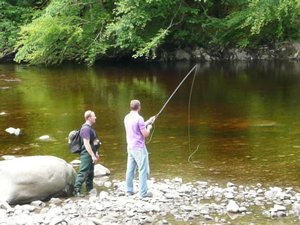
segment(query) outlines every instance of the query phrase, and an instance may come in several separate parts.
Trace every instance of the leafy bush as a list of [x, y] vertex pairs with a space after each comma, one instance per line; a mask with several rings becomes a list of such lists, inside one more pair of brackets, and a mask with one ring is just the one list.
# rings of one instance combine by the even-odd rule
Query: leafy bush
[[[11, 51], [14, 44], [18, 52], [15, 57], [16, 62], [27, 62], [33, 64], [58, 64], [64, 61], [75, 61], [92, 65], [96, 60], [108, 57], [131, 56], [135, 58], [140, 57], [148, 59], [155, 58], [157, 50], [164, 48], [171, 48], [201, 46], [207, 48], [224, 48], [228, 47], [251, 48], [256, 48], [262, 45], [269, 45], [288, 40], [299, 40], [300, 14], [299, 0], [110, 0], [54, 0], [50, 1], [18, 1], [29, 3], [30, 7], [26, 6], [13, 6], [6, 1], [0, 5], [6, 9], [0, 15], [3, 19], [0, 23], [0, 29], [6, 31], [0, 34], [0, 47], [4, 51]], [[19, 27], [23, 24], [19, 33]]]

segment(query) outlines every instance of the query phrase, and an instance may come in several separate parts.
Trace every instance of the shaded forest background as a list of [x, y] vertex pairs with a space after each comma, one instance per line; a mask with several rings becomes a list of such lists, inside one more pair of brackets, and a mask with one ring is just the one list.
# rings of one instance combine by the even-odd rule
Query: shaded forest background
[[262, 46], [273, 46], [277, 43], [293, 41], [299, 41], [300, 35], [300, 0], [51, 0], [0, 0], [0, 60], [23, 62], [34, 64], [59, 64], [65, 61], [71, 61], [92, 65], [97, 60], [111, 58], [115, 59], [125, 57], [141, 58], [143, 60], [151, 60], [156, 58], [158, 52], [162, 49], [172, 49], [196, 46], [206, 48], [215, 49], [235, 47], [242, 49], [256, 49]]

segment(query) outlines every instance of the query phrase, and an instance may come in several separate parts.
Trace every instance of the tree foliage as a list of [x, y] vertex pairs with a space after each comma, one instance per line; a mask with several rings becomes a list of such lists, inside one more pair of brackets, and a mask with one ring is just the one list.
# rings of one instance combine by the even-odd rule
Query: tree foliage
[[14, 51], [14, 46], [16, 42], [18, 37], [19, 27], [24, 24], [29, 23], [35, 11], [32, 9], [33, 4], [26, 4], [26, 1], [8, 1], [0, 0], [0, 58], [4, 57], [13, 53]]
[[148, 59], [155, 58], [158, 50], [166, 48], [176, 48], [184, 46], [201, 46], [207, 48], [224, 48], [228, 47], [251, 48], [256, 48], [262, 45], [271, 45], [277, 42], [299, 39], [300, 15], [299, 0], [108, 0], [63, 0], [41, 1], [8, 1], [0, 0], [0, 6], [5, 9], [0, 11], [0, 27], [1, 31], [0, 38], [0, 47], [6, 51], [12, 51], [14, 45], [17, 52], [15, 58], [16, 62], [27, 62], [33, 64], [58, 64], [64, 61], [76, 61], [80, 63], [92, 64], [98, 59], [110, 57], [116, 58], [124, 56], [141, 57]]

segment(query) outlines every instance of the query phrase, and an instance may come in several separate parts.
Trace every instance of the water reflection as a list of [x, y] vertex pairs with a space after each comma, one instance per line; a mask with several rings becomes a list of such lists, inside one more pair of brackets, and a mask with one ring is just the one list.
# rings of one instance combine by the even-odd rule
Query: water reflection
[[[187, 106], [191, 79], [181, 88], [157, 122], [153, 141], [148, 145], [150, 156], [153, 176], [162, 178], [180, 176], [188, 180], [205, 179], [221, 182], [230, 180], [240, 183], [251, 183], [260, 182], [286, 186], [299, 186], [300, 118], [300, 103], [298, 99], [300, 95], [300, 65], [293, 62], [277, 63], [254, 63], [225, 63], [211, 64], [207, 63], [200, 65], [196, 79], [191, 104], [191, 149], [189, 149], [187, 133]], [[95, 128], [103, 140], [102, 162], [111, 169], [115, 177], [124, 177], [126, 156], [123, 119], [128, 110], [128, 103], [131, 98], [141, 99], [144, 118], [156, 114], [183, 77], [193, 65], [179, 63], [166, 65], [138, 64], [99, 65], [93, 68], [87, 68], [71, 65], [54, 68], [43, 68], [18, 65], [0, 65], [0, 111], [8, 114], [0, 116], [0, 154], [28, 155], [45, 154], [55, 155], [70, 161], [78, 156], [68, 153], [66, 138], [69, 131], [78, 128], [83, 123], [82, 112], [89, 108], [95, 110], [98, 119]], [[21, 128], [23, 134], [17, 137], [7, 134], [4, 130], [9, 126]], [[54, 139], [50, 142], [40, 142], [37, 137], [48, 134]], [[200, 144], [198, 151], [193, 154], [191, 165], [187, 160], [198, 144]]]

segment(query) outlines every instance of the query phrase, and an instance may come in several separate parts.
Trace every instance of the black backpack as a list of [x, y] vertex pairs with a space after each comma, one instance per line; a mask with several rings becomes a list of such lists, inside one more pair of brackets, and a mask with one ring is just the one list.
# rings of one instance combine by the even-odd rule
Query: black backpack
[[[81, 152], [83, 149], [83, 141], [80, 135], [80, 131], [81, 129], [77, 130], [74, 130], [69, 133], [68, 139], [69, 149], [71, 153], [81, 153]], [[96, 138], [99, 140], [99, 144], [94, 146], [98, 151], [99, 149], [101, 144], [102, 144], [100, 140], [96, 134]], [[85, 124], [81, 127], [87, 126], [89, 126]]]
[[[71, 153], [80, 153], [83, 149], [83, 141], [80, 135], [80, 131], [81, 129], [77, 130], [74, 130], [69, 133], [68, 139], [69, 149]], [[82, 127], [83, 127], [86, 125], [84, 124]]]
[[68, 139], [69, 149], [71, 153], [80, 153], [82, 150], [83, 143], [82, 139], [80, 135], [80, 130], [74, 130], [70, 132], [69, 135]]

